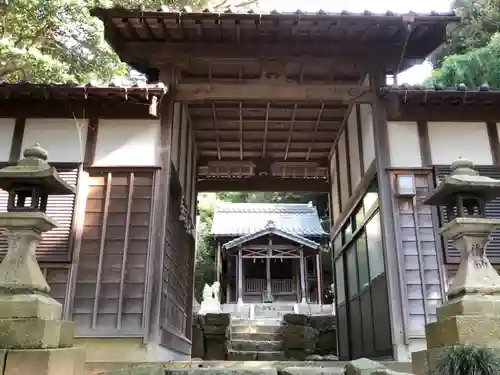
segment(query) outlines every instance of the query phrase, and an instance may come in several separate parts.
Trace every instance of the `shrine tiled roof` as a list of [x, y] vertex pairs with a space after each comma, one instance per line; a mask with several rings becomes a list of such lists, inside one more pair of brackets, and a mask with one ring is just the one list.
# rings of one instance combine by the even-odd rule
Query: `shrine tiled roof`
[[406, 84], [385, 86], [380, 89], [379, 95], [382, 97], [396, 97], [404, 104], [410, 103], [421, 104], [441, 104], [445, 102], [452, 104], [473, 104], [492, 105], [500, 102], [500, 90], [492, 88], [486, 83], [478, 86], [470, 87], [463, 83], [459, 83], [453, 87], [447, 87], [440, 85], [424, 86], [426, 85], [412, 85]]
[[273, 222], [274, 227], [278, 230], [285, 232], [291, 235], [306, 237], [321, 237], [327, 235], [321, 225], [317, 209], [311, 204], [286, 204], [264, 203], [221, 203], [216, 206], [214, 214], [211, 232], [214, 236], [236, 237], [255, 233], [265, 229], [269, 222]]
[[16, 83], [0, 82], [0, 99], [47, 99], [64, 100], [96, 98], [105, 99], [113, 99], [143, 101], [148, 100], [149, 96], [161, 96], [167, 93], [167, 87], [162, 83], [149, 84], [140, 82], [128, 84], [119, 84], [115, 83], [101, 84], [91, 82], [84, 84], [77, 84], [72, 82], [62, 83], [36, 83], [21, 81]]
[[266, 227], [254, 233], [244, 235], [236, 238], [230, 241], [225, 243], [222, 247], [227, 250], [241, 245], [245, 243], [266, 235], [275, 235], [289, 240], [296, 243], [310, 248], [315, 250], [319, 248], [320, 244], [304, 237], [295, 234], [291, 234], [276, 228], [275, 229], [274, 222], [270, 221]]
[[252, 9], [226, 7], [222, 9], [205, 8], [201, 10], [188, 7], [177, 9], [164, 5], [150, 9], [130, 9], [118, 6], [111, 8], [103, 8], [97, 7], [92, 10], [93, 15], [99, 17], [103, 16], [106, 12], [112, 12], [113, 15], [130, 16], [139, 13], [144, 17], [151, 15], [158, 16], [158, 14], [173, 15], [184, 15], [211, 14], [221, 18], [227, 17], [225, 15], [239, 15], [268, 16], [318, 16], [341, 17], [345, 18], [354, 17], [375, 17], [388, 18], [392, 17], [396, 18], [409, 16], [423, 18], [427, 19], [428, 17], [439, 18], [445, 18], [454, 21], [458, 21], [458, 17], [454, 11], [444, 12], [431, 11], [423, 13], [410, 10], [404, 13], [393, 12], [388, 10], [384, 12], [373, 12], [369, 10], [365, 10], [362, 12], [354, 12], [346, 10], [331, 12], [320, 9], [311, 12], [298, 9], [294, 11], [279, 11], [275, 9], [270, 11], [260, 11]]

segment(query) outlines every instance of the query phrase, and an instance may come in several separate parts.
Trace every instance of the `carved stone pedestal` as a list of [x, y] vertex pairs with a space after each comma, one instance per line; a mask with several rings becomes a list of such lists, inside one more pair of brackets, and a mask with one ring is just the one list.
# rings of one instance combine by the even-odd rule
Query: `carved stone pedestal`
[[500, 225], [500, 220], [471, 217], [455, 218], [441, 229], [441, 234], [447, 239], [452, 240], [454, 244], [461, 252], [461, 262], [458, 271], [448, 292], [449, 301], [437, 309], [437, 322], [427, 324], [425, 328], [427, 346], [427, 350], [412, 353], [412, 359], [413, 373], [419, 375], [435, 374], [437, 364], [446, 347], [462, 344], [477, 344], [500, 350], [500, 277], [490, 263], [485, 254], [485, 247], [489, 239], [489, 234]]
[[85, 354], [83, 349], [73, 347], [74, 331], [74, 323], [61, 320], [61, 304], [48, 295], [50, 289], [37, 263], [35, 251], [43, 233], [57, 226], [56, 222], [41, 212], [15, 212], [13, 213], [0, 213], [0, 228], [5, 228], [9, 244], [8, 252], [0, 265], [0, 365], [3, 361], [3, 375], [24, 375], [28, 374], [45, 375], [83, 375]]

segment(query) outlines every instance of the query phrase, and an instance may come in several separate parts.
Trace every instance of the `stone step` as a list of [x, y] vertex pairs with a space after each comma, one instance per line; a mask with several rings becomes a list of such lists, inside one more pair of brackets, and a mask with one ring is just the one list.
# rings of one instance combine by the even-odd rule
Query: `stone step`
[[273, 351], [277, 351], [281, 350], [282, 342], [278, 340], [274, 341], [268, 341], [246, 340], [232, 340], [231, 343], [232, 349], [237, 350]]
[[287, 359], [282, 351], [268, 351], [234, 350], [230, 349], [228, 352], [228, 360], [239, 361], [286, 361]]
[[257, 325], [281, 325], [283, 321], [281, 318], [266, 318], [262, 317], [264, 318], [253, 319], [243, 318], [233, 318], [231, 321], [232, 324], [236, 324]]
[[[182, 374], [189, 375], [228, 375], [228, 368], [220, 367], [214, 367], [210, 368], [202, 368], [180, 369], [166, 369], [164, 373], [166, 375], [178, 375]], [[231, 368], [229, 373], [235, 375], [239, 374], [244, 375], [277, 375], [278, 373], [277, 369], [273, 368], [264, 368], [254, 369], [246, 367], [244, 368], [237, 368]]]
[[[290, 361], [275, 360], [271, 361], [247, 360], [206, 361], [200, 360], [193, 360], [189, 361], [125, 362], [86, 362], [85, 375], [165, 375], [165, 369], [167, 374], [171, 374], [171, 371], [175, 371], [177, 375], [181, 373], [188, 375], [239, 375], [262, 375], [327, 375], [331, 374], [335, 375], [340, 374], [347, 362], [341, 361]], [[412, 368], [410, 362], [379, 361], [393, 371], [411, 373]]]
[[231, 339], [234, 340], [245, 340], [250, 341], [248, 340], [257, 341], [280, 341], [281, 339], [281, 334], [277, 333], [263, 332], [234, 332], [234, 330], [231, 334]]
[[238, 324], [232, 324], [231, 327], [231, 331], [234, 333], [279, 333], [281, 329], [281, 325], [258, 325]]

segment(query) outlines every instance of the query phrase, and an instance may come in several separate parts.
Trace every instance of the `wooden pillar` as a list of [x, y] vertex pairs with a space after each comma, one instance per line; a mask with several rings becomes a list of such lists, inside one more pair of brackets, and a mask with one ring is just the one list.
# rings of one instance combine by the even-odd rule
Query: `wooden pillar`
[[238, 292], [238, 304], [243, 304], [243, 298], [242, 300], [243, 292], [243, 269], [242, 260], [243, 262], [242, 253], [242, 248], [239, 248], [238, 253], [238, 270], [237, 274]]
[[318, 304], [322, 305], [322, 268], [320, 252], [317, 253], [315, 257], [316, 261], [316, 270], [317, 286], [318, 300]]
[[303, 304], [307, 303], [306, 296], [306, 289], [305, 276], [306, 274], [305, 269], [304, 254], [303, 249], [300, 249], [300, 273], [301, 293], [301, 303], [303, 303]]
[[296, 293], [296, 302], [300, 302], [300, 287], [301, 289], [300, 282], [300, 274], [299, 276], [300, 269], [299, 271], [300, 268], [296, 261], [296, 259], [292, 259], [292, 267], [294, 274], [295, 285]]
[[231, 303], [231, 284], [232, 280], [231, 269], [232, 264], [231, 260], [231, 256], [228, 255], [230, 254], [226, 254], [227, 260], [227, 272], [226, 291], [226, 303]]
[[385, 83], [385, 72], [375, 72], [370, 75], [370, 82], [373, 92], [372, 108], [373, 112], [373, 133], [375, 149], [375, 164], [376, 164], [382, 236], [387, 284], [388, 300], [391, 323], [392, 344], [394, 349], [393, 356], [396, 361], [411, 361], [411, 351], [409, 341], [407, 322], [408, 310], [408, 302], [403, 297], [405, 290], [403, 282], [404, 272], [400, 272], [404, 265], [397, 251], [396, 229], [393, 212], [393, 193], [388, 169], [391, 165], [389, 147], [389, 139], [386, 103], [376, 94]]
[[221, 279], [221, 268], [222, 270], [221, 263], [221, 246], [220, 242], [217, 242], [216, 259], [216, 281], [220, 283]]
[[272, 293], [271, 288], [272, 288], [271, 283], [271, 268], [270, 266], [272, 251], [269, 247], [267, 250], [266, 265], [266, 279], [267, 297], [268, 301], [271, 300]]

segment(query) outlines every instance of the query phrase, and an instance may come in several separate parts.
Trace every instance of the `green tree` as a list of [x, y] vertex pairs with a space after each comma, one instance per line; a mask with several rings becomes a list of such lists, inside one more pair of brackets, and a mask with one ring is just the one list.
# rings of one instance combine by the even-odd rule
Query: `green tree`
[[[164, 2], [156, 0], [12, 0], [0, 9], [0, 80], [13, 82], [23, 80], [34, 82], [50, 82], [63, 83], [69, 81], [77, 83], [85, 83], [92, 80], [107, 82], [117, 77], [127, 75], [127, 68], [104, 40], [104, 29], [101, 21], [91, 16], [89, 10], [96, 6], [104, 7], [119, 6], [130, 8], [140, 8], [153, 9], [165, 4], [175, 9], [188, 5], [196, 9], [210, 4], [210, 0], [168, 0]], [[247, 7], [256, 2], [251, 0], [235, 5]], [[229, 0], [224, 0], [214, 6], [220, 8], [228, 5]]]
[[426, 84], [436, 84], [448, 87], [463, 83], [470, 87], [476, 87], [484, 83], [488, 83], [490, 87], [498, 89], [500, 85], [500, 77], [498, 63], [500, 52], [500, 38], [498, 34], [500, 30], [500, 2], [489, 0], [455, 0], [451, 6], [461, 18], [463, 22], [448, 29], [448, 41], [431, 56], [431, 60], [436, 70]]
[[449, 87], [459, 83], [464, 83], [470, 88], [479, 86], [485, 83], [489, 84], [490, 88], [496, 89], [500, 89], [500, 32], [493, 35], [490, 42], [486, 46], [472, 50], [462, 55], [452, 55], [445, 57], [443, 62], [440, 68], [434, 71], [427, 84], [437, 84]]
[[452, 3], [452, 8], [462, 19], [462, 23], [455, 25], [450, 25], [448, 29], [448, 40], [432, 56], [433, 65], [438, 68], [443, 64], [446, 57], [453, 55], [461, 55], [473, 50], [486, 46], [490, 41], [492, 37], [500, 28], [500, 2], [489, 0], [454, 0]]

